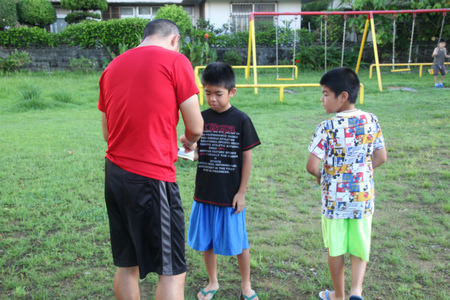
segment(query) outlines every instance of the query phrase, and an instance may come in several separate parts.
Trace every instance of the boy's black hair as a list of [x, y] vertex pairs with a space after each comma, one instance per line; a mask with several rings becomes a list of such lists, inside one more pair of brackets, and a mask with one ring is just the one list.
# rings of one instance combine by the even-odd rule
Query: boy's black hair
[[157, 19], [149, 22], [144, 29], [143, 38], [144, 40], [147, 36], [151, 36], [156, 35], [160, 38], [164, 38], [169, 36], [172, 34], [176, 35], [180, 35], [180, 31], [179, 28], [173, 21], [165, 19]]
[[322, 77], [320, 81], [320, 85], [325, 86], [335, 93], [336, 97], [345, 91], [348, 93], [348, 101], [351, 103], [356, 103], [356, 102], [360, 88], [360, 82], [358, 77], [356, 73], [351, 69], [347, 67], [339, 67], [333, 69], [329, 71]]
[[214, 62], [207, 65], [207, 66], [203, 72], [202, 77], [202, 82], [203, 86], [207, 84], [217, 86], [222, 86], [226, 88], [230, 92], [235, 86], [235, 76], [234, 72], [232, 68], [229, 64], [222, 62]]
[[446, 43], [446, 39], [442, 38], [439, 40], [439, 43], [443, 42]]

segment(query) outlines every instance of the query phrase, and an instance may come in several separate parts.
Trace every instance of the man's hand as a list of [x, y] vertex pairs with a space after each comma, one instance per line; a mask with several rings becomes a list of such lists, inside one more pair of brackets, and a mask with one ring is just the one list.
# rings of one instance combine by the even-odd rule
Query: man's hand
[[243, 211], [245, 207], [245, 194], [239, 193], [237, 193], [234, 197], [232, 204], [232, 208], [236, 210], [234, 214], [237, 214]]
[[197, 147], [197, 143], [195, 142], [193, 143], [188, 140], [187, 139], [184, 134], [180, 136], [180, 141], [183, 146], [184, 147], [186, 152], [190, 152], [195, 150]]

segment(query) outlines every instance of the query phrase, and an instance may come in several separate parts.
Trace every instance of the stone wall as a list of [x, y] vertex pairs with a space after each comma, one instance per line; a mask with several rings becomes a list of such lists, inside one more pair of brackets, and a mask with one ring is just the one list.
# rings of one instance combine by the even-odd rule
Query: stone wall
[[[46, 71], [69, 70], [70, 58], [79, 58], [83, 57], [97, 60], [99, 70], [101, 70], [105, 61], [112, 60], [105, 48], [95, 49], [63, 48], [37, 48], [35, 49], [21, 49], [18, 51], [27, 51], [31, 57], [32, 63], [25, 65], [23, 68], [34, 71]], [[432, 62], [431, 54], [436, 45], [415, 45], [413, 48], [413, 53], [412, 62]], [[276, 52], [275, 48], [263, 47], [257, 47], [257, 61], [258, 65], [276, 65]], [[380, 63], [391, 63], [392, 49], [386, 48], [379, 48]], [[367, 45], [364, 50], [362, 61], [369, 64], [374, 63], [374, 57], [372, 45]], [[279, 48], [279, 61], [285, 59], [292, 61], [291, 48]], [[409, 49], [397, 53], [396, 62], [407, 63], [408, 59]], [[248, 48], [232, 48], [244, 57], [243, 64], [246, 64]], [[10, 55], [16, 49], [10, 49], [0, 48], [0, 57], [4, 58]], [[223, 55], [230, 48], [217, 48], [218, 59], [221, 59]], [[359, 50], [359, 45], [353, 48]]]

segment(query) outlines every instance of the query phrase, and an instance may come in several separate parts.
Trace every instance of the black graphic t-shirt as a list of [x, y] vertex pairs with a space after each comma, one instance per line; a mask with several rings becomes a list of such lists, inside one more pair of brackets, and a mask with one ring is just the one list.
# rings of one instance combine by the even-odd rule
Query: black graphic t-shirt
[[194, 199], [198, 202], [221, 206], [231, 206], [233, 199], [239, 188], [241, 180], [242, 162], [242, 152], [249, 150], [257, 146], [261, 143], [251, 120], [245, 113], [232, 106], [231, 108], [224, 112], [218, 113], [211, 109], [203, 111], [202, 114], [204, 121], [204, 130], [201, 138], [198, 142], [199, 157], [198, 161]]

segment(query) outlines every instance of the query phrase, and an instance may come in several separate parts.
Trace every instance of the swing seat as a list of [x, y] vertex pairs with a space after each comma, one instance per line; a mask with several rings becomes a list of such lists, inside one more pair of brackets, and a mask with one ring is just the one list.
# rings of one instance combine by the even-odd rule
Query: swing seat
[[411, 69], [392, 69], [391, 72], [407, 72], [411, 71]]
[[283, 81], [294, 80], [294, 78], [277, 78], [277, 80]]

